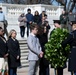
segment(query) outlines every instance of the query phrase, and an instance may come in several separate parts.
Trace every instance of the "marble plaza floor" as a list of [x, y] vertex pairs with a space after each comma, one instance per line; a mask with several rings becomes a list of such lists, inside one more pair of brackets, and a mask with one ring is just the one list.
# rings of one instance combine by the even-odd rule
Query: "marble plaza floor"
[[[28, 75], [28, 68], [27, 67], [23, 67], [23, 68], [18, 69], [17, 75]], [[69, 73], [67, 68], [64, 69], [64, 74], [62, 75], [71, 75], [70, 72]], [[52, 68], [50, 68], [50, 75], [56, 75], [54, 73], [54, 69]], [[37, 71], [37, 75], [40, 75], [38, 73]]]

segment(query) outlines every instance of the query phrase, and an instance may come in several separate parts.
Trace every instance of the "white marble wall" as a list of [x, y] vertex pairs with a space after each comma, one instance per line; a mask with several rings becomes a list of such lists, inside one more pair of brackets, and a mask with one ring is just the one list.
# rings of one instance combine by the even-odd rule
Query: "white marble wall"
[[[33, 15], [35, 11], [38, 10], [40, 14], [43, 10], [45, 10], [47, 15], [48, 15], [48, 19], [49, 23], [51, 26], [51, 31], [53, 28], [53, 20], [58, 20], [61, 13], [63, 9], [63, 7], [62, 6], [58, 6], [57, 8], [57, 6], [47, 5], [42, 4], [30, 5], [24, 5], [10, 4], [3, 4], [1, 3], [0, 5], [3, 9], [3, 11], [5, 15], [7, 20], [8, 20], [8, 24], [9, 24], [7, 29], [8, 29], [9, 32], [11, 29], [15, 29], [16, 30], [18, 35], [17, 34], [17, 38], [20, 38], [20, 33], [19, 35], [20, 32], [19, 27], [18, 23], [19, 25], [18, 19], [19, 15], [24, 12], [26, 14], [27, 13], [27, 9], [30, 8]], [[26, 35], [25, 36], [26, 38]]]

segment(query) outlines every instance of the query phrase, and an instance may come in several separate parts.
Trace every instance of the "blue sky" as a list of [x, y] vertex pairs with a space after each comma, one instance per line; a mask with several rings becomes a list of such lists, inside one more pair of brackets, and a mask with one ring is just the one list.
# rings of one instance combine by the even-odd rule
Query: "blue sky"
[[58, 6], [58, 2], [55, 1], [54, 0], [53, 5]]
[[[53, 5], [58, 6], [59, 4], [55, 1], [54, 0]], [[76, 4], [75, 7], [73, 10], [73, 12], [76, 12]], [[68, 0], [67, 0], [68, 2], [70, 1]]]

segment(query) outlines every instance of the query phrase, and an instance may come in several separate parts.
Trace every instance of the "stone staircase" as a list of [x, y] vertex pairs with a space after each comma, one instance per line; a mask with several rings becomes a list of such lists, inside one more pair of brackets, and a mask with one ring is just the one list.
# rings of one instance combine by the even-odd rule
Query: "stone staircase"
[[21, 52], [21, 67], [28, 67], [28, 60], [27, 59], [28, 53], [27, 40], [25, 39], [19, 39], [20, 46]]

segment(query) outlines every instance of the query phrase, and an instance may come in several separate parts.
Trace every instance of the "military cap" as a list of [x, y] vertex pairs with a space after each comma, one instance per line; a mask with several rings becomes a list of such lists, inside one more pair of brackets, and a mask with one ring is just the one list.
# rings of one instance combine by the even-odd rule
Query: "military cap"
[[72, 25], [76, 25], [76, 21], [71, 21], [72, 23]]
[[53, 20], [54, 23], [56, 23], [60, 24], [60, 20]]

